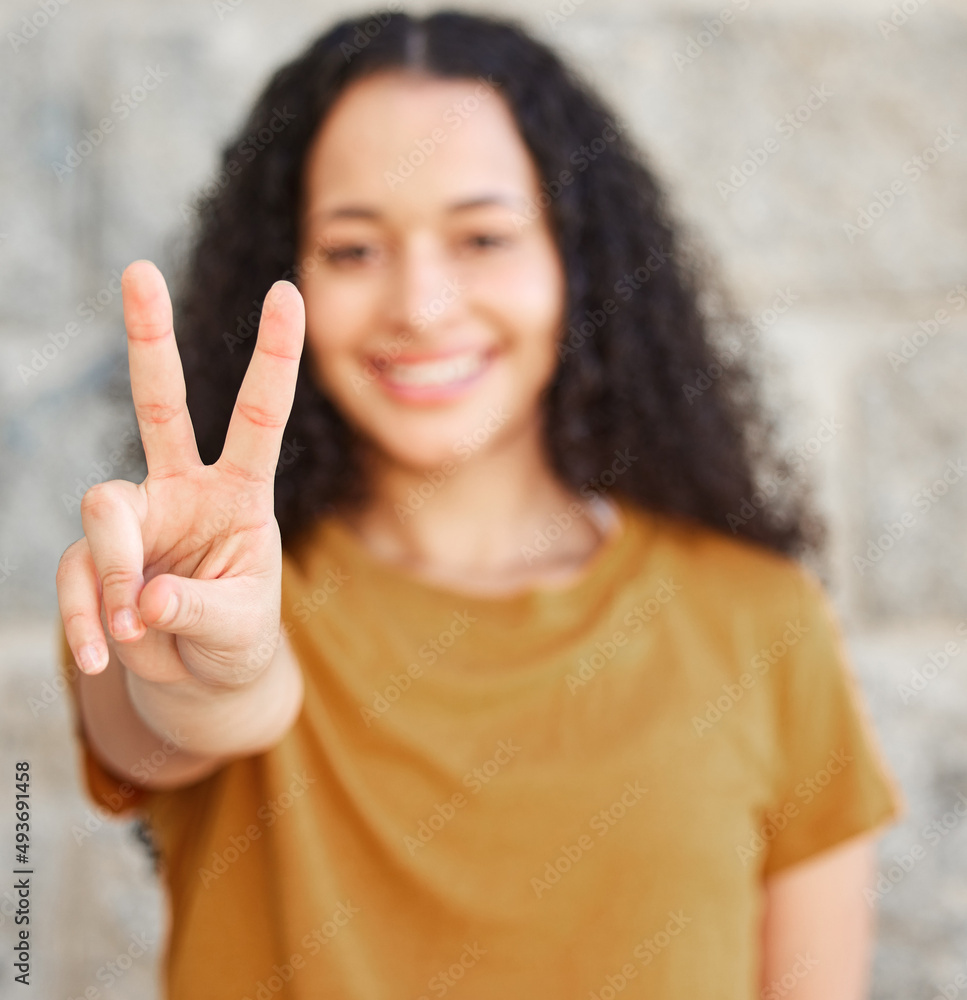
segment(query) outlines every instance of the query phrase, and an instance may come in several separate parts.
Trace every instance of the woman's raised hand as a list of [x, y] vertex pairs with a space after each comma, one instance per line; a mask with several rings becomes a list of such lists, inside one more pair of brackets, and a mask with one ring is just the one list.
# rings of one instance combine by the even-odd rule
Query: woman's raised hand
[[140, 259], [124, 269], [122, 287], [132, 395], [149, 471], [141, 485], [115, 479], [92, 486], [80, 501], [84, 536], [66, 549], [57, 571], [58, 599], [67, 641], [81, 670], [94, 674], [107, 666], [110, 643], [123, 665], [146, 680], [164, 682], [194, 677], [210, 685], [236, 686], [253, 678], [270, 662], [280, 636], [281, 538], [274, 512], [274, 480], [284, 429], [291, 409], [305, 330], [304, 304], [298, 290], [289, 281], [276, 281], [265, 298], [254, 352], [236, 400], [222, 453], [212, 466], [201, 463], [187, 406], [184, 376], [172, 326], [172, 307], [164, 279], [153, 263]]

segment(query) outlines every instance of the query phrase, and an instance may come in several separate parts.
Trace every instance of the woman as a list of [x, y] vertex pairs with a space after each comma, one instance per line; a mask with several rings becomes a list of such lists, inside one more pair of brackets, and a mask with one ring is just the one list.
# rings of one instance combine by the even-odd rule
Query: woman
[[804, 503], [779, 488], [789, 469], [770, 457], [735, 341], [727, 362], [713, 349], [695, 275], [670, 225], [655, 181], [628, 142], [624, 125], [549, 51], [512, 24], [446, 11], [421, 20], [401, 14], [339, 24], [271, 79], [237, 140], [225, 147], [215, 196], [204, 206], [177, 319], [185, 379], [163, 278], [148, 261], [129, 265], [123, 283], [132, 391], [149, 474], [140, 486], [118, 480], [92, 487], [82, 501], [84, 536], [66, 551], [57, 574], [66, 667], [76, 658], [77, 725], [91, 794], [116, 812], [142, 811], [160, 850], [172, 903], [166, 970], [170, 997], [490, 997], [863, 997], [873, 928], [867, 899], [875, 830], [902, 814], [901, 794], [880, 755], [820, 584], [796, 561], [814, 538]]

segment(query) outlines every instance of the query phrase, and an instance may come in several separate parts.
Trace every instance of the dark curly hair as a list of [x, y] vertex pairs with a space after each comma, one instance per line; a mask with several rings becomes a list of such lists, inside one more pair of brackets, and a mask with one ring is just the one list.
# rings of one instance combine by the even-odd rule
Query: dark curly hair
[[[213, 463], [220, 455], [235, 399], [254, 347], [262, 300], [275, 280], [296, 278], [311, 261], [296, 261], [304, 158], [321, 123], [347, 85], [377, 71], [406, 70], [444, 78], [487, 78], [505, 98], [534, 161], [567, 280], [566, 324], [557, 370], [543, 397], [545, 443], [555, 472], [574, 491], [600, 490], [617, 451], [638, 457], [613, 488], [643, 507], [693, 520], [795, 557], [818, 551], [823, 533], [805, 491], [773, 444], [773, 426], [759, 405], [747, 349], [757, 330], [740, 322], [695, 248], [687, 248], [655, 176], [612, 112], [561, 58], [514, 22], [444, 9], [422, 19], [391, 11], [339, 22], [272, 75], [240, 131], [221, 150], [221, 169], [189, 212], [196, 224], [183, 268], [174, 288], [175, 327], [186, 374], [188, 402], [203, 462]], [[276, 477], [275, 506], [284, 545], [324, 513], [365, 496], [357, 434], [311, 378], [304, 352], [285, 438], [299, 456], [283, 454]], [[716, 344], [719, 329], [733, 331], [728, 351]]]

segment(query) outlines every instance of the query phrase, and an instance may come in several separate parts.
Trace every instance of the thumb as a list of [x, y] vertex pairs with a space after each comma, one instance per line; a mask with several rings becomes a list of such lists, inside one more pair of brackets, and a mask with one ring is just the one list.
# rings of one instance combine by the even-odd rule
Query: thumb
[[258, 637], [261, 622], [265, 617], [258, 605], [260, 596], [256, 591], [254, 579], [240, 577], [203, 580], [181, 577], [174, 574], [161, 574], [148, 582], [141, 591], [139, 609], [145, 624], [150, 628], [191, 639], [200, 645], [226, 649], [241, 648]]

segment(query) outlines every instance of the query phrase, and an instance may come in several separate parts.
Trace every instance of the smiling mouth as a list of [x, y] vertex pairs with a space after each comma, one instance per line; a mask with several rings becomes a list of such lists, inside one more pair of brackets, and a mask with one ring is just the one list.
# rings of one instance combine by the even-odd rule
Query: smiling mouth
[[447, 357], [422, 361], [406, 362], [395, 361], [385, 366], [380, 373], [383, 379], [399, 386], [416, 388], [429, 387], [440, 387], [461, 383], [473, 377], [487, 365], [489, 359], [487, 353], [480, 351], [473, 351]]

